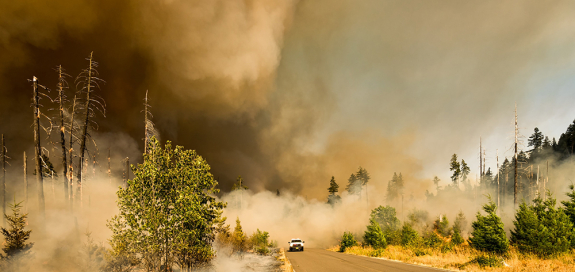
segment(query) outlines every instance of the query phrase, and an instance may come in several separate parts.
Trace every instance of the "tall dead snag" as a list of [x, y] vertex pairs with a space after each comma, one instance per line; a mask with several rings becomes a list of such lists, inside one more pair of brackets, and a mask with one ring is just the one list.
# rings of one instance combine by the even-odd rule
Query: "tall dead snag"
[[144, 98], [145, 103], [143, 104], [144, 106], [144, 113], [145, 121], [144, 119], [145, 127], [144, 149], [144, 153], [146, 154], [148, 153], [150, 141], [152, 137], [156, 137], [156, 138], [159, 142], [159, 134], [155, 127], [155, 125], [151, 120], [153, 117], [149, 109], [151, 107], [148, 102], [148, 91], [146, 91], [145, 100]]
[[74, 121], [76, 106], [77, 97], [75, 95], [74, 97], [73, 104], [70, 118], [69, 135], [69, 147], [68, 151], [69, 155], [68, 165], [67, 166], [69, 174], [68, 178], [69, 184], [68, 182], [69, 190], [69, 196], [68, 194], [70, 205], [70, 209], [74, 208], [73, 207], [74, 192], [73, 189], [73, 149], [74, 125]]
[[[5, 171], [6, 157], [6, 152], [4, 136], [2, 133], [1, 138], [1, 154], [2, 176], [2, 186], [1, 184], [2, 190], [3, 211], [2, 215], [6, 215], [6, 184], [5, 177], [6, 169]], [[3, 226], [6, 226], [6, 220], [5, 216], [1, 216], [3, 217]]]
[[103, 81], [98, 78], [98, 71], [95, 69], [98, 67], [98, 63], [93, 60], [93, 51], [88, 59], [89, 63], [88, 68], [84, 69], [78, 76], [76, 80], [77, 86], [80, 85], [79, 94], [85, 96], [83, 106], [83, 115], [80, 115], [84, 118], [81, 129], [80, 142], [79, 159], [77, 175], [77, 189], [80, 194], [82, 192], [83, 170], [83, 165], [85, 161], [86, 141], [89, 136], [88, 132], [88, 128], [93, 120], [90, 118], [95, 116], [95, 110], [99, 110], [105, 117], [105, 105], [102, 98], [92, 93], [99, 87], [98, 82]]
[[517, 107], [515, 104], [515, 132], [514, 153], [514, 162], [515, 160], [514, 169], [514, 207], [517, 208], [517, 203], [518, 183], [518, 132], [517, 111]]
[[27, 213], [28, 209], [28, 189], [27, 170], [27, 158], [26, 153], [24, 150], [23, 159], [23, 173], [24, 183], [25, 205], [25, 210]]
[[43, 218], [45, 213], [45, 202], [43, 188], [43, 165], [41, 159], [40, 131], [40, 119], [41, 115], [39, 105], [40, 95], [38, 89], [39, 86], [37, 78], [33, 76], [33, 88], [34, 126], [33, 124], [34, 130], [35, 156], [37, 186], [40, 216]]
[[59, 103], [60, 131], [60, 139], [62, 151], [62, 155], [63, 175], [62, 174], [64, 189], [64, 196], [66, 202], [69, 198], [69, 194], [68, 190], [69, 186], [68, 172], [67, 153], [65, 138], [64, 105], [65, 99], [64, 89], [68, 87], [65, 77], [69, 75], [65, 74], [61, 65], [57, 66], [58, 78], [58, 82], [57, 86], [58, 94], [57, 102]]

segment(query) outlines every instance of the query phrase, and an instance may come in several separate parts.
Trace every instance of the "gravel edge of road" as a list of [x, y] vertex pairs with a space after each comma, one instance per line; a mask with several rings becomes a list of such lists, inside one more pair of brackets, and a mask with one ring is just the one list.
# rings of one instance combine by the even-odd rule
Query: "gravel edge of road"
[[284, 272], [295, 272], [291, 263], [285, 254], [285, 249], [281, 247], [279, 253], [280, 255], [278, 259], [278, 260], [282, 261], [283, 265], [282, 263], [281, 270]]

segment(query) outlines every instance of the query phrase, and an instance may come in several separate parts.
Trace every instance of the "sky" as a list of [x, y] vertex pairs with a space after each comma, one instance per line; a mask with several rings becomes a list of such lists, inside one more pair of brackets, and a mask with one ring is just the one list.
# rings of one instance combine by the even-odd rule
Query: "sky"
[[[483, 139], [488, 168], [496, 169], [496, 149], [501, 158], [512, 156], [514, 108], [516, 104], [524, 151], [528, 149], [527, 138], [536, 126], [550, 138], [559, 136], [575, 118], [574, 100], [575, 48], [575, 4], [569, 1], [301, 1], [223, 1], [133, 0], [119, 1], [69, 0], [41, 1], [4, 1], [0, 7], [0, 132], [5, 133], [13, 161], [20, 161], [22, 150], [31, 152], [32, 130], [31, 87], [27, 79], [37, 76], [42, 84], [55, 89], [56, 77], [53, 68], [61, 63], [71, 76], [69, 82], [86, 66], [86, 57], [93, 51], [105, 84], [97, 91], [107, 102], [106, 116], [96, 116], [99, 128], [92, 133], [100, 151], [111, 148], [118, 170], [121, 158], [130, 157], [132, 162], [141, 161], [143, 129], [142, 100], [148, 89], [155, 123], [162, 139], [196, 150], [208, 160], [224, 191], [228, 190], [239, 174], [253, 190], [286, 190], [310, 198], [325, 198], [332, 175], [343, 189], [349, 175], [362, 166], [370, 172], [375, 190], [383, 190], [395, 171], [401, 173], [423, 192], [432, 187], [431, 179], [437, 174], [446, 185], [449, 178], [449, 158], [455, 153], [469, 164], [473, 178], [479, 170], [479, 138]], [[70, 84], [68, 99], [73, 98], [74, 84]], [[52, 106], [47, 100], [44, 105], [47, 115]], [[60, 161], [54, 152], [52, 161]]]

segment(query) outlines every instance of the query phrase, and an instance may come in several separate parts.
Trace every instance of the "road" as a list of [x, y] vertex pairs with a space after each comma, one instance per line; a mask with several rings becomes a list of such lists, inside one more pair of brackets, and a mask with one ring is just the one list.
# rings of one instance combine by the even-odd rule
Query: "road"
[[378, 271], [399, 272], [428, 272], [447, 271], [438, 269], [408, 264], [386, 260], [346, 254], [330, 251], [323, 249], [306, 248], [303, 252], [286, 252], [286, 255], [296, 272], [355, 272], [359, 271], [366, 272]]

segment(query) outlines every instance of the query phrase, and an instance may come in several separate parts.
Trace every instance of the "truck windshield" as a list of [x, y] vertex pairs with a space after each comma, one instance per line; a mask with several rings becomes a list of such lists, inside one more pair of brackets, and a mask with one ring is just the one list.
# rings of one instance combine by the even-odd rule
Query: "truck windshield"
[[292, 244], [293, 243], [301, 242], [301, 240], [292, 240]]

